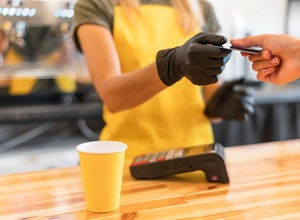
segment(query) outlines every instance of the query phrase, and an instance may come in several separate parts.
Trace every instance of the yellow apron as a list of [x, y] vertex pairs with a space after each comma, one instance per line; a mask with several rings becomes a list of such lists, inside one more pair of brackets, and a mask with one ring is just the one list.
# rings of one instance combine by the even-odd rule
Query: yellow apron
[[[148, 153], [180, 147], [194, 146], [200, 144], [205, 144], [213, 142], [213, 134], [210, 121], [203, 115], [204, 103], [200, 91], [201, 87], [195, 86], [184, 78], [172, 86], [159, 93], [155, 97], [139, 106], [132, 109], [116, 113], [111, 113], [104, 107], [104, 118], [106, 125], [103, 129], [100, 135], [100, 140], [113, 140], [125, 142], [128, 146], [126, 154], [126, 158], [132, 158], [140, 154]], [[194, 34], [186, 35], [178, 25], [178, 15], [175, 9], [169, 6], [155, 5], [141, 5], [140, 14], [131, 12], [129, 19], [127, 11], [117, 5], [114, 9], [114, 26], [113, 33], [115, 43], [121, 63], [122, 72], [125, 73], [138, 69], [154, 62], [158, 50], [167, 48], [171, 48], [182, 44]]]

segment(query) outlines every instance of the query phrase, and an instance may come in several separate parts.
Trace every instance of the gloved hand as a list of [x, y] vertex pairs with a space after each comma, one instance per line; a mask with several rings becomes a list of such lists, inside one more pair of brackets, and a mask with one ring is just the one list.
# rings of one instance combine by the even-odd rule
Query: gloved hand
[[225, 83], [215, 92], [207, 103], [204, 111], [205, 115], [211, 118], [222, 118], [226, 120], [233, 120], [246, 121], [250, 114], [254, 113], [254, 99], [252, 95], [252, 90], [240, 87], [234, 87], [243, 83], [244, 79], [237, 80]]
[[181, 46], [170, 49], [161, 50], [157, 53], [156, 60], [158, 73], [160, 78], [165, 85], [169, 86], [180, 80], [184, 76], [190, 80], [194, 85], [205, 85], [215, 83], [218, 81], [218, 76], [223, 70], [231, 55], [231, 51], [212, 47], [204, 44], [222, 45], [227, 42], [226, 38], [220, 35], [212, 34], [208, 34], [203, 32], [197, 34], [191, 38]]

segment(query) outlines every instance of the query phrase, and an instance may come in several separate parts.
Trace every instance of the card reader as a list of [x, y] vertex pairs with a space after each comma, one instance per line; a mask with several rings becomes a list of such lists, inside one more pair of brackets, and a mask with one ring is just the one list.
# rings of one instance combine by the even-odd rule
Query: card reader
[[226, 168], [225, 161], [224, 147], [219, 143], [214, 143], [212, 144], [202, 145], [190, 147], [186, 147], [175, 149], [158, 152], [150, 154], [140, 155], [135, 158], [130, 166], [130, 171], [133, 178], [140, 179], [153, 179], [162, 178], [171, 175], [198, 170], [204, 171], [207, 182], [215, 182], [228, 183], [229, 179]]

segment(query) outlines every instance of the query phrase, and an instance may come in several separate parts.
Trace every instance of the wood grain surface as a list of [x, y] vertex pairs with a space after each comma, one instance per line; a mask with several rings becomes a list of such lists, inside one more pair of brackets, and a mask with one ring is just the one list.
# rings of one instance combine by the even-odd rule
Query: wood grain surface
[[120, 209], [113, 212], [102, 214], [93, 213], [86, 210], [81, 177], [80, 167], [67, 168], [0, 176], [0, 220], [21, 219], [64, 219], [68, 220], [79, 219], [130, 220], [134, 219], [153, 220], [161, 219], [204, 220], [219, 220], [224, 219], [241, 220], [245, 219], [253, 220], [262, 219], [269, 220], [300, 219], [300, 139], [291, 141], [277, 142], [226, 148], [226, 162], [230, 180], [230, 184], [207, 183], [203, 172], [197, 171], [173, 176], [158, 180], [136, 180], [131, 177], [128, 168], [130, 161], [125, 162]]

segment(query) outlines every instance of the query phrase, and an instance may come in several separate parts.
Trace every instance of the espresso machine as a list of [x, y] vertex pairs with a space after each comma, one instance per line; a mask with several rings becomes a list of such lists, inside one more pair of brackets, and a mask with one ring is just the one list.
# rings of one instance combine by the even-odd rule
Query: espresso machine
[[74, 12], [73, 8], [76, 0], [0, 0], [0, 153], [21, 145], [41, 145], [48, 142], [66, 139], [78, 134], [78, 130], [86, 137], [93, 140], [97, 140], [103, 121], [101, 116], [102, 104], [91, 82], [83, 54], [78, 51], [72, 37], [74, 25], [73, 20]]
[[0, 53], [0, 97], [6, 97], [0, 102], [2, 103], [20, 95], [23, 99], [33, 96], [53, 96], [57, 97], [57, 94], [73, 94], [78, 92], [78, 79], [83, 79], [86, 83], [89, 79], [84, 57], [76, 48], [72, 38], [73, 28], [74, 5], [76, 0], [0, 0], [0, 39], [3, 38]]

